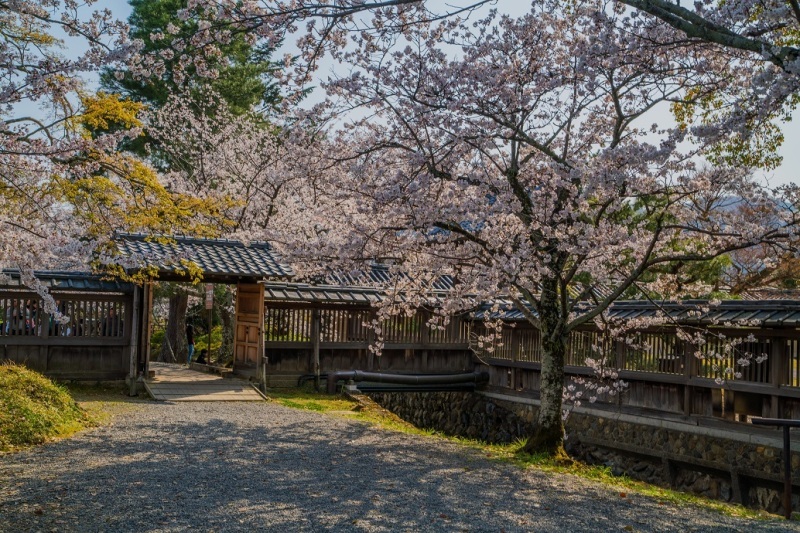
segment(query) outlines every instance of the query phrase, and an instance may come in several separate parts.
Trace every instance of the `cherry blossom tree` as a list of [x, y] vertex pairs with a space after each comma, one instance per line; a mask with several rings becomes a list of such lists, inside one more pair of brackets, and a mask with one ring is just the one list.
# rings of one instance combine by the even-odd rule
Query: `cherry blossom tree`
[[[303, 237], [287, 233], [286, 228], [299, 227], [293, 219], [303, 217], [304, 210], [301, 199], [308, 198], [313, 202], [315, 178], [322, 164], [328, 164], [315, 140], [316, 130], [310, 122], [282, 122], [280, 126], [268, 121], [258, 112], [235, 114], [222, 97], [209, 88], [194, 91], [190, 98], [175, 94], [161, 107], [149, 114], [147, 131], [166, 170], [161, 179], [170, 190], [214, 206], [213, 210], [205, 214], [198, 213], [197, 222], [205, 226], [213, 226], [217, 237], [234, 238], [244, 242], [271, 240], [277, 235], [292, 241]], [[228, 307], [221, 312], [223, 324], [223, 345], [217, 354], [218, 358], [227, 356], [226, 346], [233, 347], [231, 295], [227, 292]]]
[[151, 113], [147, 131], [152, 136], [167, 169], [164, 177], [172, 190], [180, 190], [196, 196], [214, 197], [225, 221], [220, 233], [227, 235], [242, 229], [248, 241], [258, 237], [249, 232], [254, 228], [267, 226], [276, 207], [275, 203], [287, 179], [285, 175], [274, 128], [250, 114], [235, 116], [213, 90], [205, 90], [202, 94], [186, 98], [181, 95], [172, 95], [165, 105]]
[[[776, 151], [784, 139], [776, 120], [787, 120], [796, 104], [798, 90], [797, 62], [800, 9], [795, 1], [694, 2], [688, 8], [673, 0], [619, 0], [615, 2], [587, 1], [575, 2], [576, 7], [614, 11], [651, 20], [652, 16], [676, 29], [672, 42], [662, 42], [667, 48], [710, 43], [728, 50], [732, 65], [741, 58], [747, 58], [750, 76], [744, 76], [736, 91], [730, 90], [723, 95], [687, 93], [675, 111], [684, 125], [695, 124], [702, 125], [694, 131], [716, 140], [716, 146], [708, 148], [706, 156], [714, 162], [770, 168], [779, 165], [781, 160]], [[274, 45], [290, 36], [297, 39], [296, 44], [304, 61], [297, 62], [290, 79], [301, 87], [309, 82], [322, 54], [330, 52], [339, 59], [351, 38], [364, 35], [374, 39], [416, 31], [419, 25], [432, 21], [465, 16], [490, 6], [508, 11], [512, 3], [483, 0], [471, 0], [443, 5], [422, 0], [348, 0], [333, 2], [314, 2], [302, 0], [235, 2], [217, 0], [213, 2], [188, 2], [183, 18], [199, 17], [203, 21], [194, 35], [177, 37], [173, 42], [174, 51], [183, 57], [178, 71], [184, 71], [193, 61], [184, 51], [192, 50], [197, 69], [209, 76], [217, 75], [212, 65], [219, 53], [219, 46], [240, 35], [253, 42], [260, 40]], [[136, 67], [143, 73], [162, 72], [166, 67], [162, 57], [144, 57]], [[532, 3], [547, 7], [548, 1]]]
[[[453, 20], [429, 24], [402, 37], [362, 35], [343, 57], [354, 67], [351, 75], [331, 81], [326, 88], [335, 100], [369, 111], [332, 135], [328, 150], [340, 166], [318, 177], [325, 195], [303, 205], [304, 219], [291, 228], [295, 239], [274, 237], [292, 258], [350, 269], [375, 258], [392, 258], [395, 272], [406, 274], [393, 288], [404, 293], [404, 306], [414, 306], [439, 275], [450, 275], [457, 283], [441, 312], [456, 312], [506, 294], [541, 332], [543, 347], [539, 423], [525, 450], [563, 454], [562, 395], [566, 341], [571, 330], [598, 319], [614, 301], [634, 287], [670, 295], [668, 271], [653, 279], [646, 276], [666, 265], [690, 265], [761, 245], [781, 250], [796, 231], [797, 190], [793, 186], [772, 192], [755, 183], [747, 167], [705, 164], [699, 159], [719, 142], [719, 136], [656, 124], [653, 111], [658, 105], [684, 102], [686, 95], [723, 95], [737, 91], [742, 79], [735, 74], [746, 59], [713, 46], [679, 45], [672, 28], [592, 4], [567, 8], [545, 2], [522, 19], [493, 15], [473, 26]], [[451, 58], [440, 43], [459, 43], [461, 57]], [[296, 238], [303, 227], [306, 239]]]

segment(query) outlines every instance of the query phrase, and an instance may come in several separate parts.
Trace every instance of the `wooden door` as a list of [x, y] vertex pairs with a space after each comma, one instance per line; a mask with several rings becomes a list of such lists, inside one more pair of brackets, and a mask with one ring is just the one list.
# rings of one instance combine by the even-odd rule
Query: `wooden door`
[[237, 289], [235, 320], [234, 357], [234, 368], [256, 368], [263, 352], [264, 297], [263, 284], [238, 284]]

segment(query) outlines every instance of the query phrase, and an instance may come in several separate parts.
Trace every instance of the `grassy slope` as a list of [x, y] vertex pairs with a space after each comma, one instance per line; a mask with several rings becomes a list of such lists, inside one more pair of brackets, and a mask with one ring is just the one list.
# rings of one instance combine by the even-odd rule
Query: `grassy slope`
[[92, 424], [92, 419], [76, 403], [65, 388], [54, 383], [40, 374], [15, 364], [3, 363], [0, 367], [0, 452], [7, 452], [67, 436], [79, 431]]

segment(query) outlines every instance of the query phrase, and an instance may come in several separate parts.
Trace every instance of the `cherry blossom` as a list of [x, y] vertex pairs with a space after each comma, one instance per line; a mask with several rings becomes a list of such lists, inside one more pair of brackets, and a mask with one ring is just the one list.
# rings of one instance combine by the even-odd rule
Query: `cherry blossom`
[[[435, 279], [446, 274], [457, 283], [441, 308], [455, 314], [502, 295], [511, 299], [542, 333], [543, 349], [539, 436], [530, 449], [558, 450], [563, 434], [561, 415], [564, 352], [568, 333], [600, 316], [612, 302], [634, 289], [647, 291], [654, 282], [663, 296], [671, 295], [662, 275], [648, 281], [648, 274], [755, 247], [789, 247], [797, 227], [795, 190], [770, 191], [757, 184], [748, 167], [703, 164], [699, 158], [721, 141], [719, 136], [647, 121], [656, 106], [680, 101], [693, 94], [722, 95], [738, 91], [742, 79], [729, 66], [747, 59], [706, 44], [677, 45], [674, 29], [653, 20], [631, 22], [629, 15], [588, 2], [567, 10], [547, 1], [520, 20], [496, 14], [474, 24], [449, 20], [416, 26], [413, 32], [389, 38], [358, 37], [342, 57], [353, 67], [350, 74], [327, 82], [331, 118], [351, 107], [363, 108], [362, 116], [329, 133], [327, 153], [336, 164], [317, 178], [318, 190], [325, 193], [303, 204], [304, 219], [295, 221], [308, 241], [277, 240], [289, 258], [324, 268], [355, 269], [369, 261], [389, 260], [395, 281], [387, 290], [400, 296], [395, 312], [429, 291]], [[461, 54], [452, 54], [441, 43], [459, 44]]]

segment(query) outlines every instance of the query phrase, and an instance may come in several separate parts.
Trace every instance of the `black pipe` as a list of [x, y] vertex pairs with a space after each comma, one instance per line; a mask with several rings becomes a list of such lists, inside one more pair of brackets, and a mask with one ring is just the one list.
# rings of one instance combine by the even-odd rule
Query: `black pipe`
[[459, 374], [421, 375], [395, 374], [368, 372], [356, 370], [338, 371], [328, 373], [327, 388], [329, 394], [335, 393], [337, 381], [344, 379], [356, 382], [363, 381], [412, 385], [437, 385], [463, 383], [472, 383], [479, 384], [488, 382], [489, 376], [487, 372], [478, 372]]

